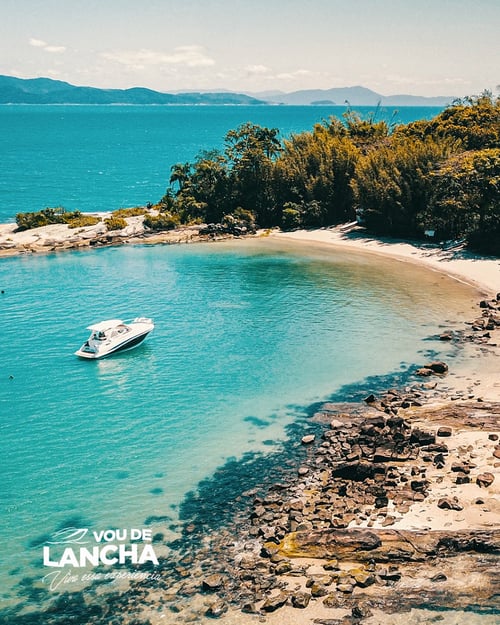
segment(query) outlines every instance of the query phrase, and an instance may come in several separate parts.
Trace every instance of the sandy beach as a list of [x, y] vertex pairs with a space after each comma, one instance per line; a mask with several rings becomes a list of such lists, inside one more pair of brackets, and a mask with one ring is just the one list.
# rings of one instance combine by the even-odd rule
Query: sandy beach
[[[471, 285], [478, 290], [478, 299], [494, 297], [500, 292], [500, 259], [478, 256], [459, 247], [447, 250], [434, 244], [417, 242], [402, 241], [373, 237], [363, 229], [355, 228], [346, 232], [343, 227], [333, 227], [325, 229], [303, 230], [288, 232], [273, 231], [271, 236], [280, 240], [311, 244], [330, 249], [352, 250], [357, 252], [375, 254], [401, 262], [412, 263], [447, 275], [458, 281]], [[476, 396], [481, 395], [491, 401], [500, 401], [500, 381], [498, 377], [497, 352], [483, 353], [479, 359], [467, 349], [462, 360], [461, 373], [453, 373], [445, 380], [450, 390], [462, 390], [473, 387]], [[500, 343], [500, 339], [493, 337], [489, 343]]]
[[475, 286], [489, 296], [494, 295], [500, 291], [500, 259], [480, 257], [460, 248], [446, 250], [436, 245], [429, 243], [402, 241], [373, 237], [362, 229], [354, 229], [346, 232], [341, 226], [333, 228], [287, 232], [273, 232], [273, 236], [283, 239], [328, 245], [383, 255], [402, 261], [419, 263], [431, 269], [445, 273], [457, 279]]

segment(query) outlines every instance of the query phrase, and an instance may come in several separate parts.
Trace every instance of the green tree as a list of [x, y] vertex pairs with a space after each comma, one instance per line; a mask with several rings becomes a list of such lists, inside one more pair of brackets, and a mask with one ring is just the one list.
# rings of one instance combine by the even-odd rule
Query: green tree
[[248, 122], [236, 129], [228, 132], [225, 138], [225, 153], [228, 159], [229, 171], [229, 184], [233, 206], [242, 207], [255, 212], [259, 224], [265, 227], [274, 225], [276, 221], [276, 209], [273, 190], [273, 161], [281, 150], [281, 144], [278, 138], [278, 129], [265, 128]]
[[205, 152], [200, 155], [193, 166], [193, 170], [190, 182], [190, 193], [196, 200], [200, 204], [206, 205], [204, 220], [207, 222], [219, 222], [224, 214], [233, 208], [230, 203], [231, 199], [230, 197], [229, 180], [227, 166], [227, 161], [224, 155], [216, 150]]
[[418, 139], [395, 135], [392, 140], [374, 150], [369, 151], [359, 160], [352, 184], [357, 211], [362, 217], [367, 227], [380, 234], [387, 234], [393, 236], [420, 236], [423, 231], [423, 216], [432, 195], [432, 185], [429, 175], [435, 168], [449, 156], [454, 146], [450, 141], [442, 139], [437, 141], [432, 138]]
[[190, 177], [191, 171], [191, 163], [176, 163], [171, 168], [171, 174], [169, 182], [172, 187], [176, 182], [178, 186], [178, 191], [181, 192], [188, 181]]
[[363, 119], [359, 114], [349, 109], [343, 116], [345, 121], [346, 129], [348, 135], [356, 146], [364, 151], [367, 149], [372, 149], [374, 145], [379, 143], [389, 136], [390, 132], [388, 124], [383, 120], [378, 122], [375, 120], [376, 114], [372, 114], [367, 118]]
[[354, 218], [351, 181], [359, 155], [358, 150], [346, 133], [332, 132], [330, 126], [318, 125], [312, 131], [295, 135], [284, 142], [284, 150], [276, 162], [275, 171], [275, 194], [278, 202], [283, 206], [289, 203], [301, 205], [303, 212], [308, 205], [311, 212], [309, 221], [312, 225], [319, 226], [330, 225]]
[[500, 98], [494, 99], [491, 93], [485, 91], [483, 94], [462, 99], [456, 101], [431, 120], [427, 121], [422, 120], [411, 123], [398, 129], [399, 133], [411, 136], [427, 137], [431, 136], [435, 138], [444, 136], [459, 140], [464, 150], [475, 150], [500, 147]]
[[473, 248], [490, 253], [500, 254], [500, 149], [488, 148], [483, 150], [463, 152], [452, 156], [432, 175], [434, 184], [434, 196], [425, 217], [428, 226], [435, 228], [440, 237], [453, 239], [466, 237]]

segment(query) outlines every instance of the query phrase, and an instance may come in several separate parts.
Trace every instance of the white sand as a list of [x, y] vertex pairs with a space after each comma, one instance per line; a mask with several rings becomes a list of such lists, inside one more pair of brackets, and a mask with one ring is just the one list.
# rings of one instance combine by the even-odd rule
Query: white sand
[[[341, 225], [340, 227], [289, 232], [272, 231], [270, 236], [279, 240], [292, 241], [345, 250], [351, 249], [359, 253], [371, 253], [405, 262], [413, 263], [445, 274], [459, 281], [470, 285], [477, 289], [481, 297], [494, 298], [500, 291], [500, 259], [484, 257], [459, 249], [446, 251], [434, 245], [392, 240], [372, 237], [360, 228], [346, 233]], [[455, 370], [448, 375], [439, 385], [448, 387], [451, 394], [455, 391], [468, 389], [477, 397], [493, 401], [500, 401], [500, 380], [498, 376], [498, 353], [494, 351], [487, 352], [476, 345], [465, 345], [463, 355]], [[500, 330], [496, 329], [492, 334], [491, 343], [500, 344]]]
[[377, 238], [371, 236], [363, 231], [353, 231], [344, 233], [341, 227], [303, 231], [283, 232], [273, 231], [271, 235], [277, 238], [331, 245], [345, 249], [351, 249], [359, 251], [367, 251], [378, 254], [425, 265], [432, 269], [445, 273], [457, 279], [477, 287], [491, 297], [500, 292], [500, 259], [482, 257], [459, 249], [446, 251], [436, 246]]

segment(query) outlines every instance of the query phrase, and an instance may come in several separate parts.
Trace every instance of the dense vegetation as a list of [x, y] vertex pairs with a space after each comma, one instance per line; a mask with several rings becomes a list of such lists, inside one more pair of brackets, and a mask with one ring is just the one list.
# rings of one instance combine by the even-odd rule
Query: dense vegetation
[[21, 231], [53, 224], [66, 224], [71, 228], [78, 228], [98, 224], [100, 219], [91, 215], [83, 214], [79, 211], [67, 211], [62, 207], [56, 208], [47, 208], [36, 212], [18, 213], [16, 216], [17, 230]]
[[[88, 214], [84, 214], [79, 211], [68, 211], [63, 207], [57, 207], [55, 208], [46, 208], [39, 211], [16, 214], [17, 231], [23, 231], [34, 228], [55, 224], [67, 224], [69, 228], [80, 228], [95, 225], [101, 221], [101, 218]], [[148, 210], [143, 207], [132, 207], [134, 208], [119, 209], [112, 212], [111, 216], [103, 219], [108, 231], [124, 229], [127, 225], [126, 218], [135, 216], [144, 215]]]
[[423, 238], [426, 231], [433, 231], [439, 240], [464, 239], [470, 247], [488, 253], [500, 254], [500, 100], [485, 92], [480, 96], [457, 101], [430, 121], [422, 120], [405, 125], [392, 127], [374, 117], [362, 119], [353, 112], [346, 113], [343, 122], [333, 118], [305, 132], [280, 142], [277, 129], [269, 129], [247, 123], [227, 133], [223, 150], [204, 152], [192, 163], [176, 164], [171, 169], [170, 186], [157, 207], [162, 212], [154, 225], [196, 222], [241, 224], [246, 228], [279, 226], [285, 229], [328, 226], [361, 218], [368, 228], [381, 235]]
[[[249, 232], [259, 226], [265, 228], [278, 226], [284, 229], [322, 227], [358, 220], [375, 234], [422, 239], [431, 231], [438, 241], [459, 240], [478, 251], [500, 255], [500, 99], [486, 92], [479, 96], [457, 101], [434, 118], [392, 127], [374, 117], [363, 119], [349, 110], [342, 121], [333, 117], [312, 129], [280, 141], [277, 130], [247, 123], [227, 133], [223, 150], [204, 151], [191, 163], [178, 163], [171, 168], [170, 184], [165, 195], [156, 206], [157, 214], [142, 207], [116, 210], [105, 221], [108, 230], [124, 229], [127, 217], [144, 214], [144, 225], [151, 230], [169, 230], [188, 223], [214, 224], [207, 231]], [[74, 228], [97, 223], [99, 219], [76, 211], [68, 212], [61, 208], [49, 208], [33, 213], [19, 213], [16, 217], [19, 231], [55, 223], [65, 223]]]

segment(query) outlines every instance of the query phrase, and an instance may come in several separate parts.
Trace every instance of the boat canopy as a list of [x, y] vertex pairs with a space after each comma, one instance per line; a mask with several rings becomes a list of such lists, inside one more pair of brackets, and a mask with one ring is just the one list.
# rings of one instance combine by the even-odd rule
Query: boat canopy
[[104, 332], [119, 325], [123, 323], [123, 321], [119, 319], [108, 320], [104, 321], [88, 326], [87, 329], [94, 332], [95, 331], [100, 332], [98, 331]]

